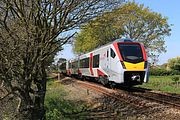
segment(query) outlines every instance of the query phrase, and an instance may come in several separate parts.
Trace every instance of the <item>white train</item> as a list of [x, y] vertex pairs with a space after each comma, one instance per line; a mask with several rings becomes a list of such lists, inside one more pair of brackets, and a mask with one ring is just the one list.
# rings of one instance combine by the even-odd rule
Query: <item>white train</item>
[[60, 65], [61, 71], [65, 74], [72, 76], [74, 75], [79, 77], [80, 78], [94, 78], [100, 82], [105, 85], [107, 84], [116, 83], [131, 85], [140, 84], [148, 82], [148, 64], [145, 49], [143, 45], [130, 39], [117, 39], [117, 40], [113, 42], [100, 47], [88, 53], [81, 55], [75, 59], [71, 60], [65, 62]]

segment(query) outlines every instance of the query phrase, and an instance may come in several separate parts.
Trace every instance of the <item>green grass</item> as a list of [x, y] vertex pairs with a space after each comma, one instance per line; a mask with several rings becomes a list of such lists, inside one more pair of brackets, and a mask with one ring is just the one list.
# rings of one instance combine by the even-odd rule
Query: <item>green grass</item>
[[77, 120], [85, 119], [84, 117], [88, 113], [84, 112], [86, 108], [87, 108], [85, 103], [77, 103], [77, 101], [73, 101], [65, 99], [65, 97], [69, 94], [63, 89], [65, 89], [64, 86], [59, 83], [55, 83], [53, 80], [49, 80], [47, 84], [47, 89], [45, 101], [46, 111], [46, 119], [49, 120], [64, 120], [79, 119]]
[[[180, 94], [180, 81], [177, 85], [177, 82], [173, 81], [173, 79], [175, 76], [150, 76], [149, 82], [147, 83], [142, 84], [144, 85], [139, 85], [138, 87], [146, 88], [154, 90], [157, 90], [165, 92], [174, 93]], [[180, 78], [180, 74], [179, 76], [176, 75], [177, 78], [178, 76]]]

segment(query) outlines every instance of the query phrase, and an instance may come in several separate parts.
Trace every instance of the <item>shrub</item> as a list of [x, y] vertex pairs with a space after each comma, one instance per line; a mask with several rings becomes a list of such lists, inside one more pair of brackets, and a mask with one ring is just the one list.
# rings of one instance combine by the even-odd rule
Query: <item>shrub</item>
[[174, 70], [168, 70], [160, 68], [152, 68], [154, 69], [151, 68], [149, 72], [151, 74], [149, 75], [158, 76], [162, 76], [175, 75], [180, 75], [180, 71]]
[[159, 76], [163, 76], [171, 74], [169, 73], [171, 72], [165, 69], [156, 68], [154, 69], [151, 68], [150, 71], [150, 75]]
[[176, 70], [171, 70], [171, 75], [180, 75], [180, 71]]
[[179, 81], [179, 77], [178, 76], [174, 76], [171, 78], [172, 80], [173, 81], [176, 83]]
[[173, 58], [168, 60], [168, 66], [170, 69], [180, 71], [180, 55], [179, 57]]

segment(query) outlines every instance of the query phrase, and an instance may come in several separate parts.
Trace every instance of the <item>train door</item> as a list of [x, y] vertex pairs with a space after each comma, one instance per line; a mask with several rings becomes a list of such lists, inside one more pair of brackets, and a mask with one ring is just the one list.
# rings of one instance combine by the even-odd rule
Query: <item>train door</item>
[[110, 78], [108, 78], [112, 81], [114, 81], [114, 80], [116, 76], [117, 67], [116, 64], [117, 66], [116, 62], [117, 62], [115, 58], [116, 56], [116, 55], [113, 49], [111, 48], [110, 47], [109, 61], [109, 72]]
[[114, 71], [116, 64], [115, 59], [116, 55], [113, 49], [111, 47], [110, 49], [110, 58], [109, 56], [110, 62], [110, 68], [113, 72]]

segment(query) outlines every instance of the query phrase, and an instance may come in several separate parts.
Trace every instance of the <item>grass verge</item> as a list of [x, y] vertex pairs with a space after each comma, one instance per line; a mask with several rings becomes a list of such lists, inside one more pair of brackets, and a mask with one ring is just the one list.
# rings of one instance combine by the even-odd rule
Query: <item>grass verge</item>
[[180, 94], [180, 82], [178, 81], [174, 82], [176, 81], [173, 81], [173, 78], [175, 77], [179, 77], [180, 79], [180, 75], [176, 76], [178, 75], [175, 76], [150, 76], [149, 82], [147, 83], [142, 84], [144, 85], [138, 85], [138, 87], [151, 89], [153, 90], [157, 90], [165, 92], [174, 93]]
[[76, 119], [80, 120], [85, 119], [84, 116], [86, 116], [87, 113], [85, 112], [87, 107], [86, 108], [86, 104], [82, 102], [79, 102], [70, 100], [66, 100], [65, 98], [68, 94], [65, 90], [63, 85], [59, 83], [52, 81], [54, 80], [49, 80], [47, 84], [47, 89], [45, 101], [46, 111], [46, 119], [49, 120], [67, 120]]

